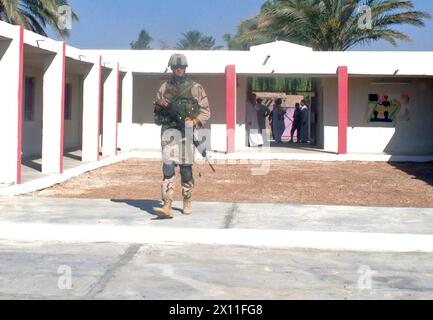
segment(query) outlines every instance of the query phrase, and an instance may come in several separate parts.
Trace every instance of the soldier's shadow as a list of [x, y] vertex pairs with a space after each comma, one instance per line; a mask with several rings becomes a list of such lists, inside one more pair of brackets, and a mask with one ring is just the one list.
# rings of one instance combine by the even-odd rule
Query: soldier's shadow
[[[158, 208], [162, 207], [162, 203], [161, 201], [151, 200], [141, 200], [127, 199], [123, 199], [117, 200], [113, 199], [110, 201], [117, 203], [124, 203], [131, 206], [138, 208], [146, 214], [155, 217], [151, 220], [162, 220], [156, 214], [154, 208]], [[172, 207], [173, 211], [177, 211], [182, 212], [182, 209], [175, 206]]]

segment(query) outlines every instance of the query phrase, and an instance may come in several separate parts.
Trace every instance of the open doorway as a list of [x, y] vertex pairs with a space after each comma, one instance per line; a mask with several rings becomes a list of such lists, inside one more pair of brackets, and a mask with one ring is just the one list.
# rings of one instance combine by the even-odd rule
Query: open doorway
[[267, 77], [260, 76], [248, 78], [247, 92], [251, 92], [255, 94], [260, 105], [259, 110], [266, 110], [258, 112], [258, 122], [262, 124], [259, 129], [267, 129], [267, 133], [265, 137], [270, 142], [270, 146], [274, 148], [307, 149], [309, 148], [318, 149], [323, 147], [320, 142], [320, 103], [318, 91], [318, 79], [311, 77]]
[[64, 169], [65, 170], [71, 169], [82, 164], [83, 125], [83, 108], [84, 80], [87, 73], [91, 67], [90, 63], [73, 59], [69, 57], [66, 57], [66, 72], [64, 92], [64, 139], [63, 143], [64, 149], [63, 151], [64, 155], [63, 159]]
[[28, 45], [24, 45], [23, 70], [23, 84], [22, 127], [22, 161], [21, 166], [22, 178], [21, 182], [27, 182], [42, 175], [42, 159], [43, 137], [43, 100], [44, 78], [46, 66], [50, 64], [55, 55], [54, 53]]

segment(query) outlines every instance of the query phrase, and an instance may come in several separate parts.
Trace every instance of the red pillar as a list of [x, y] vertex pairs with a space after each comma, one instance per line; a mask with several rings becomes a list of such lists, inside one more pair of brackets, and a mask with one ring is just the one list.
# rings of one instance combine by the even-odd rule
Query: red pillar
[[117, 83], [116, 100], [117, 104], [116, 111], [116, 148], [115, 153], [117, 156], [118, 152], [118, 121], [119, 121], [118, 117], [120, 109], [120, 67], [119, 63], [118, 62], [116, 67], [117, 77]]
[[64, 145], [64, 118], [65, 98], [65, 94], [66, 72], [66, 42], [63, 42], [62, 55], [62, 82], [61, 103], [61, 129], [60, 138], [61, 136], [60, 145], [60, 173], [63, 173], [63, 167]]
[[16, 179], [18, 185], [22, 183], [22, 174], [21, 170], [22, 158], [22, 143], [23, 113], [23, 80], [24, 74], [23, 76], [24, 66], [24, 28], [20, 26], [19, 43], [19, 63], [18, 98], [18, 131], [17, 164], [17, 175]]
[[98, 96], [99, 94], [98, 105], [98, 124], [97, 143], [97, 161], [101, 160], [100, 159], [100, 144], [101, 128], [101, 124], [102, 100], [102, 85], [103, 87], [102, 78], [102, 57], [100, 54], [99, 59], [99, 86], [98, 91], [99, 89]]
[[338, 154], [347, 154], [347, 138], [348, 116], [348, 68], [344, 66], [338, 68], [337, 72], [338, 76]]
[[236, 110], [236, 70], [235, 65], [228, 65], [226, 68], [226, 116], [227, 138], [227, 153], [235, 153], [235, 132]]

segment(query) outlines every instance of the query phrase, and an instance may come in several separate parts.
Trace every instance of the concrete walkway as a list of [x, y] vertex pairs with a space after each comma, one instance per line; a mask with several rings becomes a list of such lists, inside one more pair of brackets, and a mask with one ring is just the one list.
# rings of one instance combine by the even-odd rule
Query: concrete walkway
[[127, 200], [123, 201], [12, 197], [0, 198], [0, 238], [15, 240], [67, 241], [78, 242], [95, 242], [108, 241], [128, 243], [179, 243], [237, 245], [282, 248], [299, 248], [339, 250], [404, 252], [433, 252], [433, 209], [327, 206], [222, 203], [202, 202], [194, 203], [195, 213], [191, 216], [182, 216], [181, 211], [181, 203], [175, 203], [175, 220], [160, 220], [154, 215], [153, 208], [161, 205], [158, 201]]
[[[26, 183], [37, 180], [52, 176], [52, 174], [45, 174], [41, 172], [42, 168], [42, 158], [29, 158], [27, 159], [23, 159], [21, 167], [22, 173], [22, 183]], [[74, 151], [65, 152], [63, 159], [63, 166], [64, 172], [81, 166], [84, 164], [81, 160], [81, 150], [72, 150]], [[108, 157], [100, 157], [104, 159]]]
[[180, 203], [175, 203], [176, 212], [174, 220], [157, 220], [151, 208], [160, 204], [155, 201], [123, 201], [12, 197], [0, 197], [0, 299], [267, 299], [433, 299], [433, 209], [387, 208], [321, 206], [218, 203], [194, 203], [195, 214], [184, 217], [180, 212]]

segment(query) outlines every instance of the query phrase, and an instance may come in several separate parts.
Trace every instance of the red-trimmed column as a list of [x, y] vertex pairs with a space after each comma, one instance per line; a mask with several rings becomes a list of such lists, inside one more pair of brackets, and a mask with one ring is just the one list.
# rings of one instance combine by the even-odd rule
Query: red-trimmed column
[[98, 125], [97, 144], [97, 159], [99, 162], [100, 158], [100, 146], [101, 140], [100, 142], [101, 132], [101, 114], [102, 108], [101, 104], [102, 100], [102, 88], [103, 84], [102, 79], [102, 57], [100, 54], [99, 59], [99, 90], [98, 109]]
[[118, 62], [116, 67], [117, 77], [117, 88], [116, 92], [117, 96], [116, 101], [116, 141], [115, 146], [116, 144], [116, 149], [115, 153], [117, 156], [118, 152], [118, 129], [119, 117], [118, 117], [120, 110], [120, 91], [121, 89], [120, 84], [121, 80], [120, 71], [120, 66]]
[[227, 153], [235, 153], [235, 133], [236, 111], [236, 70], [235, 65], [228, 65], [226, 68], [226, 116], [227, 138]]
[[344, 66], [340, 66], [337, 71], [338, 79], [338, 154], [347, 154], [347, 139], [348, 117], [348, 68]]
[[0, 95], [1, 99], [0, 108], [0, 146], [1, 150], [0, 163], [0, 184], [21, 184], [22, 139], [23, 119], [22, 120], [23, 108], [23, 86], [24, 42], [24, 28], [4, 23], [1, 27], [3, 36], [5, 37], [4, 41], [0, 41]]
[[22, 163], [22, 141], [23, 119], [23, 96], [24, 88], [23, 90], [24, 70], [24, 27], [20, 27], [19, 44], [19, 56], [18, 93], [18, 131], [17, 135], [18, 139], [17, 150], [17, 172], [16, 183], [21, 185], [22, 181], [22, 173], [21, 169]]

